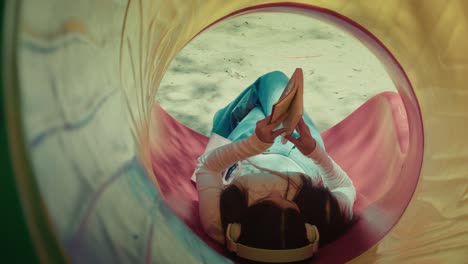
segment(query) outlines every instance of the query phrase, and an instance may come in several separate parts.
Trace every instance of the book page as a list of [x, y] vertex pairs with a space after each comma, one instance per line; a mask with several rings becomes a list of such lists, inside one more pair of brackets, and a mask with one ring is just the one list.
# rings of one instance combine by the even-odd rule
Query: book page
[[300, 120], [303, 114], [303, 76], [302, 69], [297, 68], [291, 77], [282, 95], [278, 101], [273, 107], [272, 112], [272, 123], [279, 118], [284, 114], [288, 112], [289, 114], [285, 121], [283, 121], [282, 126], [287, 128], [286, 134], [291, 134], [294, 130], [297, 124]]

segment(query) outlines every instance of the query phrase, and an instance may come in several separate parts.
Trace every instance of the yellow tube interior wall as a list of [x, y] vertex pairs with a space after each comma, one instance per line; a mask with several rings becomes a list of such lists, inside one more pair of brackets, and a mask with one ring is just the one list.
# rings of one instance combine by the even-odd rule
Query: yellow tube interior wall
[[[409, 261], [426, 262], [460, 263], [468, 259], [468, 147], [466, 138], [468, 134], [468, 54], [465, 49], [468, 44], [468, 2], [461, 0], [446, 1], [402, 0], [380, 1], [318, 0], [301, 0], [294, 3], [314, 6], [329, 10], [353, 20], [374, 35], [393, 55], [407, 74], [419, 103], [424, 127], [424, 161], [418, 186], [409, 206], [398, 223], [383, 240], [351, 263], [404, 263]], [[100, 167], [104, 171], [112, 167], [112, 162], [121, 163], [136, 153], [152, 179], [147, 145], [150, 140], [148, 122], [159, 84], [170, 62], [187, 43], [206, 27], [224, 17], [240, 10], [265, 4], [279, 4], [283, 1], [162, 0], [96, 1], [51, 0], [47, 1], [23, 0], [19, 8], [19, 35], [21, 39], [35, 38], [35, 43], [48, 42], [47, 48], [65, 44], [78, 35], [92, 60], [80, 60], [70, 52], [54, 60], [49, 67], [51, 71], [65, 73], [59, 81], [68, 89], [64, 95], [79, 101], [79, 93], [86, 93], [101, 99], [114, 92], [104, 87], [116, 87], [123, 92], [123, 103], [108, 110], [110, 114], [106, 119], [110, 127], [131, 127], [130, 132], [116, 132], [126, 152]], [[41, 72], [39, 59], [20, 52], [18, 56], [20, 86], [34, 87], [35, 82], [47, 77], [47, 72]], [[26, 138], [33, 146], [36, 139], [32, 135], [42, 121], [29, 117], [24, 120]], [[60, 221], [55, 223], [56, 233], [67, 232], [70, 227]], [[68, 108], [63, 110], [64, 118], [82, 120]], [[42, 168], [38, 159], [33, 159], [34, 175], [39, 175]], [[88, 178], [86, 184], [105, 183], [105, 178]], [[64, 208], [48, 208], [53, 219]], [[51, 197], [42, 190], [46, 205]], [[157, 124], [155, 124], [153, 140], [157, 141]], [[100, 144], [90, 138], [88, 144]], [[67, 38], [60, 37], [64, 32], [68, 33]], [[108, 126], [95, 128], [102, 131]], [[120, 118], [129, 116], [124, 122]], [[95, 63], [102, 63], [98, 68]]]

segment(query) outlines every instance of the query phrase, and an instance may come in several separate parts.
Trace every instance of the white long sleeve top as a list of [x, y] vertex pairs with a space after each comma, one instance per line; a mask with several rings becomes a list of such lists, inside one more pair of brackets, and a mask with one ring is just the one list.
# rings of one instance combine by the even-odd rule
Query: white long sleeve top
[[[296, 186], [300, 186], [300, 176], [305, 170], [288, 157], [281, 155], [264, 153], [272, 144], [263, 142], [254, 134], [248, 138], [219, 147], [200, 157], [197, 168], [196, 179], [199, 198], [199, 213], [203, 229], [213, 239], [223, 244], [225, 239], [221, 224], [220, 213], [220, 195], [225, 187], [222, 178], [223, 172], [238, 161], [240, 165], [237, 173], [241, 174], [242, 185], [249, 191], [249, 205], [257, 200], [269, 195], [272, 191], [277, 190], [283, 193], [287, 190], [287, 182], [283, 177], [279, 177], [276, 172], [286, 175], [296, 184], [292, 184], [287, 195], [287, 199], [292, 199], [298, 190]], [[308, 175], [315, 182], [322, 181], [324, 186], [329, 189], [332, 194], [337, 200], [344, 215], [350, 220], [353, 214], [353, 206], [356, 196], [354, 185], [348, 176], [328, 155], [318, 143], [315, 150], [306, 156], [315, 161], [311, 164], [316, 166], [314, 175]]]

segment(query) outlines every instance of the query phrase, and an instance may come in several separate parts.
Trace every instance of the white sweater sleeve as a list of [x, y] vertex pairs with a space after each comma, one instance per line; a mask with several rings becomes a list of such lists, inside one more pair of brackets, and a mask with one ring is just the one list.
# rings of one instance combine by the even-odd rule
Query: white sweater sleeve
[[199, 197], [199, 213], [202, 226], [205, 232], [212, 238], [218, 242], [224, 244], [224, 236], [221, 225], [219, 201], [221, 192], [224, 188], [222, 180], [222, 172], [236, 162], [261, 153], [273, 144], [261, 142], [255, 134], [246, 139], [228, 144], [212, 150], [209, 154], [201, 156], [198, 161], [198, 171], [196, 175], [197, 179], [197, 189]]
[[328, 188], [337, 200], [342, 211], [345, 215], [348, 220], [351, 220], [353, 215], [353, 207], [356, 197], [356, 193], [355, 188], [352, 181], [349, 177], [335, 161], [325, 152], [320, 145], [317, 145], [314, 151], [307, 156], [314, 160], [319, 166], [322, 171], [322, 176], [323, 182], [325, 187]]

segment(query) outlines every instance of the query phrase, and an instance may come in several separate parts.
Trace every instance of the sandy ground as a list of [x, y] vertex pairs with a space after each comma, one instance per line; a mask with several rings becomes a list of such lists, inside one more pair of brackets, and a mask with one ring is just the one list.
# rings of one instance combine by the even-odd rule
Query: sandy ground
[[335, 27], [302, 15], [278, 13], [253, 13], [221, 22], [201, 34], [185, 47], [172, 62], [160, 86], [156, 99], [167, 111], [186, 125], [206, 135], [209, 133], [214, 113], [233, 99], [245, 88], [263, 74], [275, 70], [282, 71], [290, 76], [296, 67], [302, 67], [304, 72], [305, 100], [305, 111], [311, 115], [320, 130], [324, 130], [339, 122], [373, 95], [389, 90], [395, 91], [395, 87], [379, 61], [355, 38]]

